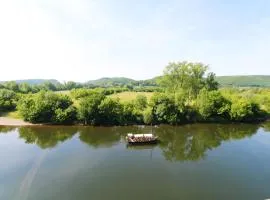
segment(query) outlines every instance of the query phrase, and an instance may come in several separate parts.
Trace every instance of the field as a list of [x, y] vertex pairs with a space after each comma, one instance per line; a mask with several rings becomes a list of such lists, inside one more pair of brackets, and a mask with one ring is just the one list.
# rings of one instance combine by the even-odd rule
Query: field
[[125, 102], [133, 100], [135, 100], [137, 95], [145, 95], [147, 98], [149, 100], [153, 94], [153, 92], [121, 92], [123, 93], [119, 93], [110, 95], [110, 97], [115, 98], [119, 97], [117, 98], [119, 98], [121, 102]]

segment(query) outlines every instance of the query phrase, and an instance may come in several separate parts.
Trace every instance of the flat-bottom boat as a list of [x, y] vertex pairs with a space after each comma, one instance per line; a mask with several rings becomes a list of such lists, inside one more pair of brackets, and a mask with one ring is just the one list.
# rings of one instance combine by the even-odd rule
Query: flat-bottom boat
[[156, 144], [158, 141], [158, 137], [153, 135], [154, 134], [135, 134], [129, 133], [128, 135], [127, 133], [126, 139], [129, 145], [130, 144], [136, 145], [145, 144]]

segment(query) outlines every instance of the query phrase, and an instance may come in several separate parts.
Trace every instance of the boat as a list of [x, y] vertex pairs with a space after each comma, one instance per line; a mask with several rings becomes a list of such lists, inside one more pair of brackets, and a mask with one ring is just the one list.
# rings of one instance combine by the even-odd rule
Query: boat
[[158, 137], [153, 135], [154, 134], [136, 134], [128, 133], [126, 137], [126, 139], [129, 145], [130, 144], [156, 144], [158, 141]]

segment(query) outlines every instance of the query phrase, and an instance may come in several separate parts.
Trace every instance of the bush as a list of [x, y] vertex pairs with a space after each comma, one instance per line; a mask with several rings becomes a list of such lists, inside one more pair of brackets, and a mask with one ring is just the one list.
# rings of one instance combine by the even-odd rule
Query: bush
[[16, 106], [17, 97], [16, 93], [10, 90], [6, 89], [0, 89], [0, 111], [5, 111], [14, 110]]
[[235, 99], [232, 103], [230, 113], [231, 119], [235, 121], [253, 121], [257, 118], [261, 116], [260, 111], [258, 104], [251, 102], [246, 99], [242, 98], [237, 98], [239, 99]]
[[123, 103], [123, 108], [122, 121], [123, 119], [122, 123], [126, 125], [129, 124], [142, 124], [143, 122], [143, 114], [141, 110], [138, 110], [134, 104], [133, 100], [132, 102], [127, 102]]
[[204, 90], [201, 90], [198, 96], [196, 101], [196, 105], [198, 112], [204, 121], [210, 118], [219, 119], [221, 116], [221, 118], [229, 120], [229, 115], [231, 104], [231, 102], [223, 97], [219, 91], [207, 91], [206, 89], [202, 89]]
[[154, 123], [154, 118], [152, 108], [148, 107], [143, 113], [143, 122], [148, 125], [152, 124], [151, 125]]
[[99, 114], [99, 106], [104, 99], [105, 99], [105, 95], [101, 93], [91, 93], [90, 95], [80, 99], [78, 110], [78, 116], [79, 120], [83, 122], [85, 125], [88, 124], [94, 125], [98, 123], [100, 117]]
[[63, 109], [59, 108], [55, 110], [55, 113], [54, 122], [60, 124], [72, 124], [76, 119], [77, 111], [76, 113], [76, 108], [72, 106], [70, 106], [66, 109]]
[[[152, 108], [153, 120], [154, 123], [161, 123], [176, 124], [180, 123], [181, 119], [183, 119], [181, 114], [177, 107], [173, 98], [164, 93], [155, 93], [152, 97], [150, 101], [150, 107]], [[147, 115], [151, 116], [148, 114], [147, 114]]]
[[122, 118], [123, 110], [123, 108], [121, 102], [120, 104], [118, 99], [106, 98], [100, 103], [99, 107], [98, 105], [99, 113], [99, 119], [97, 123], [97, 124], [104, 125], [119, 125], [123, 123], [124, 119]]
[[54, 93], [52, 92], [47, 92], [43, 91], [36, 94], [27, 95], [19, 100], [17, 107], [24, 120], [34, 123], [58, 123], [60, 124], [71, 123], [75, 120], [74, 113], [76, 112], [74, 107], [71, 105], [73, 104], [71, 100], [68, 96]]
[[144, 95], [137, 95], [135, 100], [134, 102], [136, 109], [141, 110], [139, 111], [143, 111], [147, 106], [147, 97]]

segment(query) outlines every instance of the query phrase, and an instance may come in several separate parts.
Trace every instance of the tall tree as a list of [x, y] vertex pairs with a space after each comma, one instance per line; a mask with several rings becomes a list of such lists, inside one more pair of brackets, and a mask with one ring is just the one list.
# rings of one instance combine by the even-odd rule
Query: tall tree
[[161, 85], [162, 86], [169, 92], [175, 94], [181, 91], [188, 99], [192, 99], [196, 98], [199, 93], [200, 90], [205, 87], [211, 89], [217, 88], [215, 80], [215, 77], [213, 73], [206, 74], [207, 70], [208, 70], [208, 66], [201, 63], [183, 62], [172, 62], [165, 68], [163, 77], [159, 81]]

